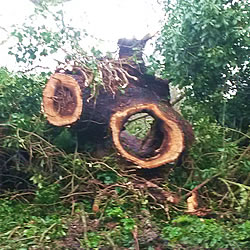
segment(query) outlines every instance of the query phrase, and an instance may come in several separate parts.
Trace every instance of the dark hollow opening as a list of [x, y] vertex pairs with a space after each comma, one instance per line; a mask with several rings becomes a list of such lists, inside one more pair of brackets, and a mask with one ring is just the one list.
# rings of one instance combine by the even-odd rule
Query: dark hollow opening
[[59, 114], [63, 116], [66, 116], [71, 115], [74, 113], [76, 106], [76, 97], [74, 93], [68, 88], [63, 86], [57, 86], [57, 87], [54, 94], [53, 101], [54, 110]]
[[120, 133], [120, 140], [121, 144], [126, 151], [135, 156], [139, 158], [150, 158], [159, 154], [159, 149], [162, 144], [164, 136], [163, 129], [163, 124], [162, 120], [156, 117], [147, 110], [143, 111], [132, 115], [125, 120], [124, 124]]

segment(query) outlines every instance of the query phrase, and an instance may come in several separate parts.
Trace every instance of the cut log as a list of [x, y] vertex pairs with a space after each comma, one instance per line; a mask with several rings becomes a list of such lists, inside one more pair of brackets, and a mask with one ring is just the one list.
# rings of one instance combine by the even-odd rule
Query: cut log
[[[90, 135], [94, 135], [101, 140], [111, 134], [113, 144], [118, 153], [127, 160], [143, 168], [153, 168], [176, 161], [185, 150], [187, 146], [191, 144], [193, 140], [193, 132], [190, 124], [186, 121], [170, 106], [169, 101], [170, 97], [169, 90], [168, 81], [143, 73], [141, 67], [137, 67], [135, 63], [131, 63], [125, 59], [116, 60], [100, 59], [96, 66], [97, 71], [93, 72], [89, 69], [85, 67], [74, 67], [70, 70], [66, 69], [59, 69], [51, 77], [47, 83], [43, 93], [43, 109], [49, 123], [58, 126], [74, 125], [76, 129], [85, 130], [85, 134], [80, 136], [86, 141]], [[152, 119], [151, 127], [144, 137], [131, 134], [126, 128], [126, 124], [131, 120], [134, 115], [140, 116], [143, 112]], [[126, 56], [128, 52], [128, 41], [120, 40], [120, 57]], [[126, 49], [123, 50], [124, 45]]]
[[[127, 160], [143, 168], [154, 168], [177, 160], [185, 149], [187, 145], [191, 144], [193, 137], [192, 128], [169, 104], [166, 100], [169, 95], [168, 85], [166, 81], [150, 76], [144, 75], [127, 65], [120, 69], [116, 69], [116, 73], [121, 72], [120, 77], [126, 77], [125, 86], [121, 92], [119, 89], [121, 83], [116, 80], [114, 83], [115, 73], [108, 75], [103, 74], [103, 79], [109, 79], [112, 77], [113, 82], [108, 82], [108, 85], [98, 90], [98, 98], [91, 98], [91, 89], [86, 82], [92, 77], [90, 73], [76, 68], [71, 71], [66, 70], [61, 73], [56, 73], [52, 75], [45, 88], [43, 94], [43, 107], [48, 121], [52, 124], [58, 126], [72, 125], [78, 121], [78, 127], [82, 128], [86, 125], [86, 121], [91, 122], [92, 131], [87, 129], [87, 133], [90, 131], [103, 137], [107, 132], [110, 127], [113, 143], [119, 154]], [[151, 128], [146, 138], [140, 139], [126, 131], [124, 126], [131, 116], [139, 113], [145, 113], [151, 116], [154, 120], [154, 124]]]

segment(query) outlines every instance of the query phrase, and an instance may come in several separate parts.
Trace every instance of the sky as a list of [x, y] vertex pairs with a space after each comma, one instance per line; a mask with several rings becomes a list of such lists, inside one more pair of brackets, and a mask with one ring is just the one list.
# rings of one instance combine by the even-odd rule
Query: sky
[[[163, 13], [157, 0], [71, 0], [71, 1], [64, 3], [65, 18], [69, 21], [71, 26], [78, 28], [85, 28], [87, 32], [97, 38], [104, 40], [102, 50], [115, 51], [117, 47], [116, 43], [119, 38], [130, 38], [134, 37], [140, 39], [149, 33], [153, 35], [160, 30], [160, 21], [163, 17]], [[10, 30], [12, 25], [17, 24], [22, 25], [26, 18], [33, 13], [34, 5], [30, 0], [0, 0], [1, 5], [0, 12], [0, 66], [6, 66], [11, 69], [17, 68], [14, 57], [8, 56], [8, 48], [17, 41], [10, 39], [5, 42], [8, 39]], [[52, 25], [47, 22], [46, 26]], [[151, 51], [149, 47], [147, 51]]]

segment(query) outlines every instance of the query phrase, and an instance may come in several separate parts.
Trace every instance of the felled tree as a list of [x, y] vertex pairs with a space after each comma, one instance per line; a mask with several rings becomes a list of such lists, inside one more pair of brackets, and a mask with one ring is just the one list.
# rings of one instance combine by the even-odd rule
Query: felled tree
[[[188, 144], [192, 143], [193, 135], [191, 127], [169, 104], [169, 90], [168, 81], [157, 78], [143, 73], [143, 63], [138, 67], [136, 63], [129, 58], [131, 51], [134, 51], [134, 46], [143, 45], [144, 41], [120, 39], [118, 43], [120, 49], [119, 60], [115, 60], [101, 59], [96, 62], [96, 70], [90, 70], [87, 66], [72, 67], [72, 70], [59, 69], [52, 75], [43, 92], [43, 107], [48, 121], [55, 126], [60, 126], [71, 125], [77, 123], [77, 126], [82, 128], [88, 125], [90, 133], [100, 133], [100, 137], [105, 136], [108, 130], [111, 130], [112, 139], [115, 147], [120, 155], [126, 159], [143, 168], [154, 168], [165, 164], [177, 160]], [[133, 116], [140, 115], [140, 113], [150, 116], [154, 121], [145, 138], [139, 138], [133, 134], [126, 130], [126, 125]], [[95, 127], [94, 131], [90, 129], [93, 125]], [[139, 52], [137, 59], [141, 60]]]

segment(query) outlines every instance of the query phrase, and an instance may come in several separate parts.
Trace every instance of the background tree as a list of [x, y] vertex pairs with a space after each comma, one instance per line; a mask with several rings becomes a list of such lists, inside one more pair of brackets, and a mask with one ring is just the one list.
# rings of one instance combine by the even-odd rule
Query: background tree
[[160, 37], [157, 41], [157, 45], [156, 52], [160, 54], [162, 60], [153, 60], [153, 67], [160, 71], [161, 75], [171, 80], [173, 85], [186, 90], [186, 99], [185, 106], [192, 105], [197, 105], [203, 109], [214, 118], [222, 123], [226, 122], [227, 125], [243, 129], [246, 131], [249, 123], [250, 111], [246, 104], [250, 98], [249, 75], [249, 8], [248, 1], [233, 1], [217, 0], [207, 1], [203, 0], [197, 1], [178, 0], [175, 2], [165, 0], [166, 21], [161, 31]]

